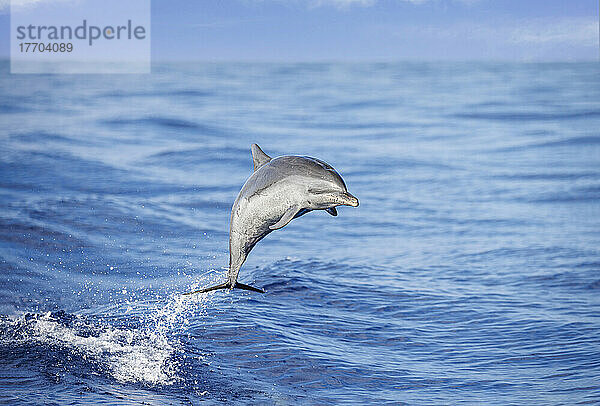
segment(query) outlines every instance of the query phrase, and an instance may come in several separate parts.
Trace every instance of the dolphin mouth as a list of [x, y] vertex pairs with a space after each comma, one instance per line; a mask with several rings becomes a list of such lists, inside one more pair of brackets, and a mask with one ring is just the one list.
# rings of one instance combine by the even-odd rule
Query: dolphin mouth
[[348, 192], [343, 192], [342, 195], [344, 201], [343, 205], [349, 205], [347, 206], [357, 207], [359, 206], [359, 202], [358, 198], [357, 198]]

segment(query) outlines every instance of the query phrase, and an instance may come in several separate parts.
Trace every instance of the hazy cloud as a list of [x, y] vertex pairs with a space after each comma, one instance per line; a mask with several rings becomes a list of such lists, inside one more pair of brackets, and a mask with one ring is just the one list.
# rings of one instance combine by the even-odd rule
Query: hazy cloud
[[443, 57], [460, 57], [467, 58], [471, 56], [487, 59], [546, 60], [555, 58], [568, 60], [577, 59], [584, 55], [593, 55], [594, 49], [598, 47], [598, 23], [596, 19], [591, 17], [555, 17], [528, 19], [508, 19], [482, 22], [468, 21], [453, 22], [439, 25], [429, 24], [416, 24], [379, 27], [385, 31], [379, 36], [393, 38], [406, 44], [417, 42], [442, 53], [447, 49], [452, 53]]
[[565, 18], [558, 20], [559, 19], [546, 20], [542, 19], [529, 21], [525, 24], [521, 24], [517, 27], [512, 27], [510, 35], [508, 39], [515, 43], [539, 44], [550, 43], [576, 44], [583, 45], [594, 45], [598, 43], [598, 21], [594, 18]]
[[554, 43], [592, 46], [598, 44], [598, 23], [595, 18], [587, 17], [556, 17], [522, 20], [498, 21], [491, 23], [463, 22], [440, 26], [434, 25], [414, 25], [403, 27], [398, 27], [397, 35], [404, 35], [419, 36], [434, 39], [447, 39], [452, 38], [457, 39], [489, 41], [491, 44], [500, 42], [518, 44], [547, 44]]
[[[362, 7], [367, 7], [375, 5], [379, 0], [308, 0], [309, 5], [314, 7], [325, 6], [333, 6], [339, 8], [346, 8], [355, 6]], [[417, 4], [423, 4], [434, 0], [395, 0], [399, 2]], [[480, 0], [451, 0], [454, 1], [464, 3], [474, 3]]]
[[[77, 1], [75, 0], [12, 0], [13, 8], [20, 9], [26, 9], [34, 6], [38, 4], [47, 3], [53, 3], [69, 1]], [[11, 0], [0, 0], [0, 11], [5, 12], [9, 11], [11, 3]]]

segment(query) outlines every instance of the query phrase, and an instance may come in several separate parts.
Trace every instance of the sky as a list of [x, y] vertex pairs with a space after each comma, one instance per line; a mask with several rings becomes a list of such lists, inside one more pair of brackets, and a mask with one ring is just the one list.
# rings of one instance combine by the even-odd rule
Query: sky
[[[464, 60], [535, 61], [599, 61], [599, 0], [152, 0], [152, 60], [157, 61], [179, 60], [184, 61], [387, 61], [420, 60], [429, 61]], [[0, 57], [9, 57], [9, 15], [8, 0], [0, 0]], [[74, 0], [15, 0], [21, 2], [78, 1]]]

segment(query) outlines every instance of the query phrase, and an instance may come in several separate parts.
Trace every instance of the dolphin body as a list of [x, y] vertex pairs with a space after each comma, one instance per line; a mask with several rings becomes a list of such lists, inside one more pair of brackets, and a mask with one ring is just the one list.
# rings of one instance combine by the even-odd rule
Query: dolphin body
[[348, 192], [344, 181], [335, 169], [325, 162], [318, 159], [304, 156], [280, 156], [273, 159], [263, 152], [258, 145], [253, 144], [251, 148], [254, 166], [254, 172], [244, 184], [233, 205], [230, 220], [229, 244], [230, 256], [228, 280], [224, 283], [185, 294], [203, 293], [219, 289], [230, 289], [237, 288], [264, 293], [263, 290], [237, 282], [239, 271], [253, 247], [268, 234], [285, 226], [292, 220], [314, 210], [324, 210], [333, 216], [337, 216], [336, 206], [344, 205], [356, 207], [360, 204], [358, 199]]

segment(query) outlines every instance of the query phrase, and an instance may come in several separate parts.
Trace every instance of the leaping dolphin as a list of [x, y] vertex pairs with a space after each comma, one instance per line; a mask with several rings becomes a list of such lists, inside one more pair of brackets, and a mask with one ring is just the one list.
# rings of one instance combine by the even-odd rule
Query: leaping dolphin
[[292, 220], [314, 210], [324, 210], [333, 216], [337, 216], [336, 206], [344, 205], [356, 207], [360, 204], [358, 199], [348, 192], [344, 181], [335, 169], [325, 162], [318, 159], [304, 156], [280, 156], [273, 159], [263, 152], [257, 144], [252, 144], [251, 148], [254, 166], [254, 172], [244, 184], [233, 205], [230, 219], [229, 248], [230, 254], [228, 280], [221, 284], [185, 294], [203, 293], [219, 289], [230, 289], [237, 288], [264, 293], [261, 289], [237, 282], [239, 270], [254, 246], [268, 234], [285, 226]]

